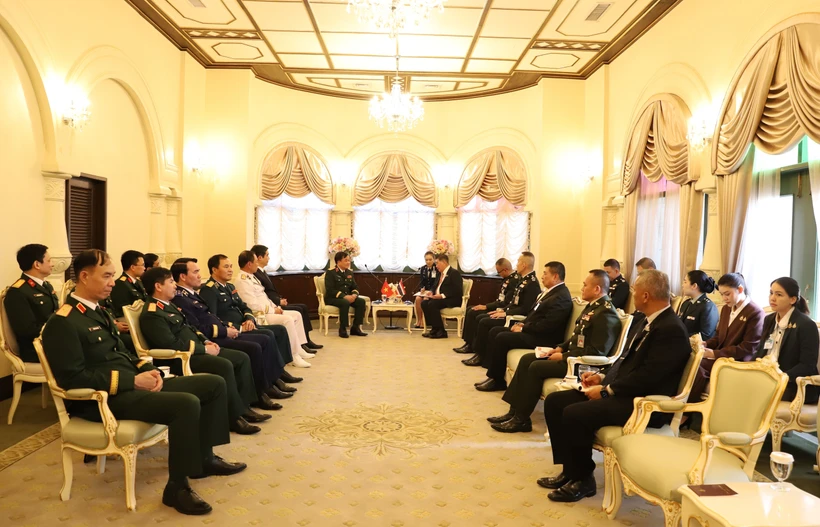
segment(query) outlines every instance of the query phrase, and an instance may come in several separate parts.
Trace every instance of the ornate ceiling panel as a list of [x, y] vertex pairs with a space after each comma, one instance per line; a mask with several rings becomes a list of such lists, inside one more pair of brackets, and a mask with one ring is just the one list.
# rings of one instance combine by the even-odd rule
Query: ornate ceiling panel
[[[682, 0], [446, 0], [444, 12], [434, 12], [428, 22], [399, 36], [400, 73], [406, 87], [426, 100], [445, 100], [497, 94], [533, 86], [542, 78], [585, 79], [603, 64], [609, 63]], [[359, 22], [356, 16], [347, 12], [347, 0], [126, 0], [180, 49], [187, 51], [207, 68], [251, 68], [258, 78], [286, 87], [329, 95], [365, 99], [384, 91], [395, 71], [395, 42], [385, 34]]]

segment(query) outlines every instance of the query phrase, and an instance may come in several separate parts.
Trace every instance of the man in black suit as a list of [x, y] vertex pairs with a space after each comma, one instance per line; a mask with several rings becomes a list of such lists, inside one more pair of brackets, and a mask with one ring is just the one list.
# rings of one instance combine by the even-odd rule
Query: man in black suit
[[508, 387], [505, 379], [507, 354], [509, 350], [519, 348], [533, 349], [540, 346], [554, 347], [563, 341], [572, 310], [572, 300], [568, 289], [564, 283], [565, 267], [561, 262], [550, 261], [545, 266], [542, 276], [542, 282], [546, 289], [537, 299], [524, 321], [517, 323], [510, 328], [504, 327], [491, 328], [488, 339], [486, 357], [488, 361], [487, 379], [475, 385], [478, 391], [502, 391]]
[[436, 256], [436, 267], [440, 275], [435, 291], [431, 291], [429, 296], [423, 300], [422, 305], [425, 320], [431, 327], [430, 332], [425, 332], [422, 336], [437, 339], [447, 337], [440, 311], [446, 308], [461, 306], [463, 293], [463, 280], [460, 272], [449, 266], [449, 256], [442, 254]]
[[307, 339], [307, 346], [311, 348], [313, 352], [318, 349], [322, 349], [323, 345], [317, 344], [311, 341], [310, 334], [312, 327], [308, 305], [296, 303], [291, 303], [280, 295], [272, 281], [264, 269], [268, 264], [270, 257], [268, 248], [263, 245], [254, 245], [250, 250], [256, 255], [257, 259], [258, 268], [254, 275], [260, 282], [264, 288], [265, 293], [272, 302], [284, 310], [297, 311], [301, 314], [304, 329]]
[[[581, 377], [585, 392], [575, 390], [556, 392], [547, 397], [544, 404], [544, 412], [551, 439], [554, 463], [563, 465], [563, 472], [557, 476], [538, 479], [538, 485], [553, 490], [548, 496], [551, 501], [574, 502], [596, 494], [596, 485], [594, 475], [595, 463], [592, 458], [592, 447], [596, 431], [603, 426], [623, 426], [632, 414], [634, 398], [650, 395], [674, 396], [691, 352], [686, 328], [670, 307], [670, 289], [667, 274], [656, 270], [645, 270], [638, 277], [635, 284], [635, 306], [645, 315], [630, 333], [627, 347], [619, 360], [604, 374], [586, 373]], [[661, 426], [670, 416], [659, 414], [650, 419], [650, 426]]]

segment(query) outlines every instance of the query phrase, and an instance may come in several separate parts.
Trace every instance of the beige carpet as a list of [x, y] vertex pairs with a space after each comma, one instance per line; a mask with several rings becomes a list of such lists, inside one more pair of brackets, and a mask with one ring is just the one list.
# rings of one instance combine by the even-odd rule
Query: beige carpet
[[[507, 411], [499, 393], [484, 394], [472, 388], [484, 370], [464, 367], [451, 348], [462, 341], [454, 337], [433, 341], [401, 331], [382, 331], [364, 338], [316, 337], [325, 347], [313, 361], [313, 369], [291, 371], [306, 378], [295, 394], [257, 436], [233, 436], [233, 442], [217, 451], [223, 457], [247, 462], [250, 468], [238, 476], [194, 481], [193, 487], [214, 506], [214, 512], [204, 517], [183, 517], [159, 501], [166, 478], [166, 446], [159, 445], [139, 454], [137, 482], [137, 511], [130, 513], [125, 509], [121, 461], [109, 458], [106, 474], [99, 475], [76, 454], [72, 500], [62, 503], [58, 496], [62, 479], [57, 425], [0, 454], [0, 524], [20, 526], [39, 525], [203, 525], [394, 526], [526, 526], [561, 525], [582, 527], [612, 525], [640, 526], [663, 525], [662, 512], [639, 498], [627, 498], [615, 522], [608, 521], [600, 510], [602, 488], [597, 496], [575, 504], [554, 504], [535, 483], [536, 478], [557, 472], [543, 438], [544, 426], [538, 405], [533, 433], [508, 435], [492, 432], [484, 418]], [[595, 473], [601, 486], [603, 472]]]

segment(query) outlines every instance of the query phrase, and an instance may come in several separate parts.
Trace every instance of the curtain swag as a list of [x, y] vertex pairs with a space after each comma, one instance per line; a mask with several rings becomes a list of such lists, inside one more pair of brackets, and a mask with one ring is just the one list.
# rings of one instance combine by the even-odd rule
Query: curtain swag
[[353, 196], [353, 206], [360, 206], [371, 202], [377, 198], [390, 203], [400, 202], [411, 196], [423, 205], [434, 208], [438, 206], [438, 197], [435, 184], [428, 166], [422, 160], [403, 153], [391, 153], [380, 155], [369, 160], [362, 168], [356, 180]]
[[518, 206], [526, 205], [527, 177], [523, 163], [517, 155], [509, 151], [498, 149], [494, 149], [480, 154], [468, 163], [460, 178], [454, 197], [454, 207], [464, 207], [477, 195], [487, 201], [496, 201], [503, 197], [512, 204]]
[[311, 193], [315, 194], [320, 200], [328, 204], [335, 204], [335, 192], [329, 172], [322, 160], [317, 156], [300, 145], [287, 145], [275, 149], [266, 159], [263, 165], [261, 180], [260, 199], [265, 200], [274, 200], [284, 193], [292, 197], [303, 197]]

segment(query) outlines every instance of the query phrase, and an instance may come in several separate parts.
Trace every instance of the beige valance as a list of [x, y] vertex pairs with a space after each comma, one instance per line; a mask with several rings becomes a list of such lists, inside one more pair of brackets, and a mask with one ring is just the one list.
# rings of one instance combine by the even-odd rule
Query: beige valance
[[728, 90], [718, 120], [712, 150], [712, 171], [718, 175], [729, 175], [739, 171], [751, 143], [766, 153], [773, 154], [782, 153], [796, 144], [806, 134], [815, 142], [820, 142], [820, 23], [798, 23], [775, 33], [744, 61]]
[[691, 113], [687, 105], [678, 97], [672, 94], [661, 94], [646, 104], [633, 125], [626, 147], [622, 171], [622, 194], [627, 195], [636, 190], [641, 170], [648, 180], [654, 182], [663, 177], [679, 186], [699, 178], [699, 172], [689, 162], [689, 144], [686, 138], [688, 121], [691, 117]]
[[303, 197], [311, 193], [315, 194], [321, 201], [330, 204], [335, 204], [335, 193], [330, 174], [325, 164], [318, 156], [301, 145], [292, 144], [280, 146], [270, 153], [263, 164], [261, 179], [260, 199], [265, 200], [276, 199], [284, 193], [293, 197]]
[[394, 203], [402, 201], [411, 196], [423, 205], [434, 208], [438, 206], [438, 198], [435, 184], [429, 167], [424, 161], [411, 155], [399, 152], [394, 152], [377, 156], [371, 159], [364, 164], [356, 180], [353, 195], [353, 206], [359, 206], [364, 205], [378, 198], [384, 201]]
[[503, 197], [514, 205], [521, 206], [526, 205], [527, 181], [527, 176], [524, 164], [518, 155], [509, 150], [497, 149], [491, 149], [480, 154], [472, 159], [465, 168], [460, 178], [454, 197], [454, 207], [461, 207], [466, 205], [477, 195], [487, 201], [496, 201]]

